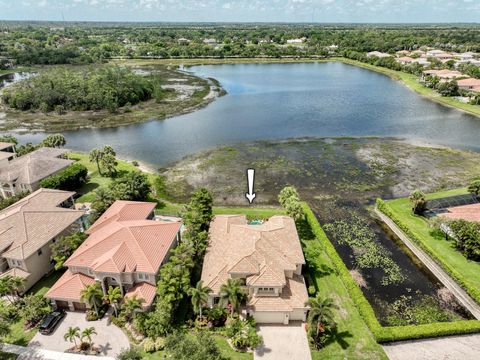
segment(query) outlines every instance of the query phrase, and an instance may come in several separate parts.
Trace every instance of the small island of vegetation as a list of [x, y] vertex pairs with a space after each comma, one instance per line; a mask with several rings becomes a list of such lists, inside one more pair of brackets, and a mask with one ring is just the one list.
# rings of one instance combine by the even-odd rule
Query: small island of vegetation
[[24, 111], [29, 110], [46, 112], [55, 111], [60, 114], [67, 110], [79, 111], [107, 109], [111, 112], [115, 112], [121, 107], [131, 105], [154, 98], [159, 101], [163, 98], [164, 91], [157, 76], [148, 78], [135, 73], [131, 69], [115, 66], [107, 66], [98, 68], [89, 67], [81, 69], [57, 68], [46, 71], [17, 83], [3, 92], [3, 102], [11, 108]]

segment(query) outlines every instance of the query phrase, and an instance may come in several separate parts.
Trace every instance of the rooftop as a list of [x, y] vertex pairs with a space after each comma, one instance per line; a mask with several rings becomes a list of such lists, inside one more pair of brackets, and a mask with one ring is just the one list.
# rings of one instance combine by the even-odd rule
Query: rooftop
[[146, 220], [155, 207], [154, 203], [123, 201], [116, 201], [90, 228], [87, 232], [90, 236], [73, 254], [65, 263], [66, 266], [74, 266], [87, 267], [96, 271], [117, 273], [124, 272], [138, 272], [157, 273], [164, 259], [176, 238], [181, 226], [181, 222]]
[[49, 189], [40, 189], [14, 204], [1, 211], [0, 212], [0, 251], [3, 257], [19, 259], [25, 259], [35, 252], [53, 238], [58, 235], [82, 216], [85, 213], [82, 211], [59, 207], [59, 205], [70, 198], [75, 193]]
[[210, 228], [210, 242], [205, 257], [202, 273], [202, 281], [212, 289], [214, 293], [218, 293], [221, 285], [233, 274], [247, 274], [247, 285], [260, 286], [264, 285], [277, 286], [286, 286], [288, 281], [285, 276], [285, 271], [296, 269], [297, 264], [304, 264], [305, 262], [294, 221], [288, 216], [274, 216], [260, 225], [248, 225], [245, 215], [217, 215], [212, 222]]
[[94, 284], [96, 281], [92, 278], [83, 274], [79, 273], [74, 274], [68, 269], [53, 286], [49, 290], [44, 297], [51, 298], [62, 299], [68, 301], [81, 302], [81, 291], [88, 286]]

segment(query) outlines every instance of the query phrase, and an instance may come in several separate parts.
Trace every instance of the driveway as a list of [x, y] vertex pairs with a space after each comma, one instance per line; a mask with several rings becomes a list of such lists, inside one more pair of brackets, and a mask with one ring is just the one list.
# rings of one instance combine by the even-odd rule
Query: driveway
[[382, 345], [385, 351], [390, 360], [433, 360], [455, 360], [459, 359], [466, 360], [476, 360], [480, 359], [480, 334], [445, 337], [434, 339], [430, 339], [400, 342]]
[[87, 322], [85, 318], [85, 313], [79, 312], [67, 312], [67, 314], [51, 335], [44, 335], [37, 333], [27, 347], [34, 348], [39, 348], [43, 349], [63, 352], [72, 347], [74, 344], [64, 340], [64, 335], [69, 327], [79, 327], [81, 331], [88, 327], [94, 327], [97, 333], [92, 338], [94, 345], [101, 349], [101, 355], [106, 356], [114, 357], [123, 349], [129, 347], [129, 342], [127, 337], [121, 329], [112, 324], [108, 324], [107, 315], [102, 320]]
[[264, 344], [254, 351], [254, 359], [263, 360], [311, 360], [311, 357], [306, 332], [303, 324], [299, 322], [291, 322], [291, 325], [265, 324], [259, 325], [257, 326], [259, 334], [263, 337]]

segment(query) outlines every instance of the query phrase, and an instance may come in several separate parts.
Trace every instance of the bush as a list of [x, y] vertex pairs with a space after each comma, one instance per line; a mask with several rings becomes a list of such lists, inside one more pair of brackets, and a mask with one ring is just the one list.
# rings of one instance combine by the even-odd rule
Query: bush
[[29, 192], [23, 192], [19, 193], [14, 195], [14, 196], [7, 198], [1, 198], [0, 201], [0, 210], [2, 210], [12, 205], [20, 200], [30, 194]]
[[164, 350], [165, 346], [165, 338], [161, 337], [157, 337], [155, 340], [155, 349], [156, 351], [160, 351]]
[[88, 175], [88, 171], [86, 167], [79, 163], [75, 163], [59, 173], [51, 176], [45, 179], [40, 182], [41, 187], [46, 188], [63, 190], [72, 191], [80, 188], [86, 183]]
[[140, 351], [136, 348], [133, 348], [133, 347], [129, 349], [122, 349], [122, 351], [117, 355], [116, 360], [142, 360], [142, 355]]
[[313, 296], [314, 294], [315, 296], [316, 290], [315, 286], [311, 285], [308, 288], [308, 294]]
[[148, 353], [154, 352], [156, 349], [155, 345], [155, 341], [151, 338], [146, 338], [143, 342], [143, 350]]

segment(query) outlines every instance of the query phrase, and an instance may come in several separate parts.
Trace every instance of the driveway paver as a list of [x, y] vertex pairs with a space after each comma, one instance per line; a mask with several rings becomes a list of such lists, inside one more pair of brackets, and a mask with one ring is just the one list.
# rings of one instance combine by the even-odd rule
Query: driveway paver
[[129, 348], [129, 342], [127, 337], [121, 329], [114, 325], [109, 323], [107, 316], [98, 321], [86, 321], [85, 317], [85, 313], [79, 312], [67, 312], [67, 314], [51, 335], [44, 335], [37, 333], [27, 346], [30, 348], [38, 348], [55, 351], [63, 352], [72, 347], [74, 344], [64, 340], [64, 335], [69, 327], [79, 327], [81, 331], [88, 327], [94, 327], [97, 333], [92, 338], [94, 345], [100, 348], [102, 356], [106, 356], [115, 357], [123, 348]]
[[455, 336], [421, 340], [398, 342], [399, 343], [384, 344], [383, 347], [390, 360], [467, 360], [476, 360], [480, 359], [480, 335], [476, 334], [472, 335]]
[[259, 334], [263, 337], [264, 344], [254, 351], [254, 359], [259, 360], [311, 360], [310, 350], [308, 344], [307, 335], [303, 324], [299, 322], [293, 322], [289, 325], [267, 324], [257, 325]]

